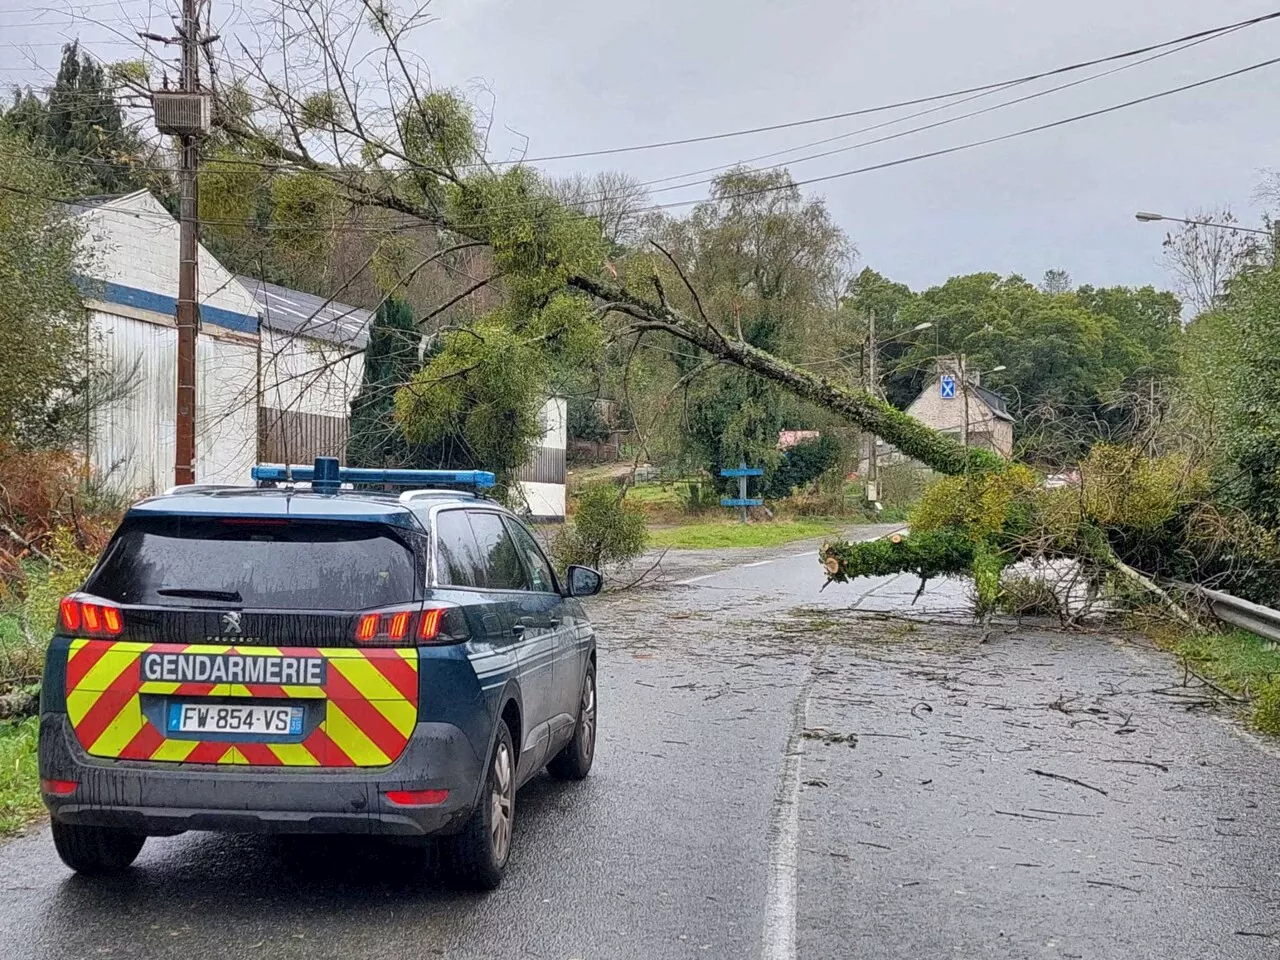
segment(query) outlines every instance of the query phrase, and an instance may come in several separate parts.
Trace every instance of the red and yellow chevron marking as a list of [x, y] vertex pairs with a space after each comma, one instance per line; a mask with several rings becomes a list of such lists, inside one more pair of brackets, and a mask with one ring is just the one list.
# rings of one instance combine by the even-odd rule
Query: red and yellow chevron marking
[[[118, 759], [271, 766], [372, 767], [387, 765], [402, 754], [418, 717], [418, 665], [416, 649], [230, 647], [223, 645], [183, 645], [76, 639], [71, 643], [66, 669], [67, 711], [79, 742], [90, 755]], [[171, 739], [143, 713], [143, 697], [160, 697], [239, 697], [261, 699], [325, 699], [325, 719], [304, 741], [294, 743]], [[190, 653], [324, 657], [327, 662], [327, 679], [322, 686], [143, 681], [140, 660], [146, 653]]]

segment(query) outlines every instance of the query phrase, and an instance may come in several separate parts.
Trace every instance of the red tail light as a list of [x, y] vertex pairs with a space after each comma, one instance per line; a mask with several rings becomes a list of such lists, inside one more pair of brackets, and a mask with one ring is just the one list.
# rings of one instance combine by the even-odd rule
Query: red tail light
[[74, 781], [51, 779], [41, 779], [41, 788], [42, 792], [48, 795], [59, 797], [66, 797], [72, 795], [78, 788], [78, 783]]
[[65, 598], [60, 602], [59, 613], [62, 627], [67, 632], [95, 638], [115, 638], [123, 633], [123, 617], [120, 608], [108, 602], [94, 598], [72, 595]]
[[438, 642], [445, 613], [445, 608], [430, 608], [423, 610], [398, 608], [363, 613], [357, 619], [355, 639], [358, 644], [369, 646], [412, 646], [422, 643]]

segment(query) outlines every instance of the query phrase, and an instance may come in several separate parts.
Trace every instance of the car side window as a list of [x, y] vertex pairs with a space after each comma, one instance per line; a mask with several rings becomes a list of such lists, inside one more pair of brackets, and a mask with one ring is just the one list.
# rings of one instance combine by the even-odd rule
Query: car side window
[[439, 584], [443, 586], [474, 587], [481, 588], [488, 586], [485, 560], [465, 510], [447, 510], [436, 513], [434, 521], [437, 553], [437, 576]]
[[487, 576], [487, 586], [494, 589], [523, 590], [529, 589], [528, 577], [514, 542], [508, 533], [500, 515], [490, 511], [467, 511], [484, 564]]
[[516, 543], [528, 566], [533, 590], [543, 592], [556, 592], [555, 580], [550, 566], [533, 536], [520, 522], [508, 519], [508, 526]]

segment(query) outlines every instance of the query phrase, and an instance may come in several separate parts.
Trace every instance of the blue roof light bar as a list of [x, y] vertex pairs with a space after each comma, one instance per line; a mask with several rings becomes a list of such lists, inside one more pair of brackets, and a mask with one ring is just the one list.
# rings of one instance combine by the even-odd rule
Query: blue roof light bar
[[478, 470], [434, 470], [363, 468], [339, 468], [337, 458], [317, 457], [315, 465], [258, 464], [251, 469], [252, 479], [260, 483], [311, 483], [316, 492], [336, 492], [342, 483], [430, 488], [488, 489], [496, 486], [496, 478], [493, 472]]

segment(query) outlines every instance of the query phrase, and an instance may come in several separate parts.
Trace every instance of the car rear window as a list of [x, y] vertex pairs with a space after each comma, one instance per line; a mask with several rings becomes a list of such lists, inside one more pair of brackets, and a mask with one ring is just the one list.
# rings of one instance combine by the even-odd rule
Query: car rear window
[[164, 518], [130, 521], [115, 537], [85, 587], [88, 593], [120, 603], [171, 606], [234, 605], [238, 608], [331, 611], [354, 611], [408, 602], [415, 598], [415, 556], [408, 545], [380, 524], [265, 520]]

